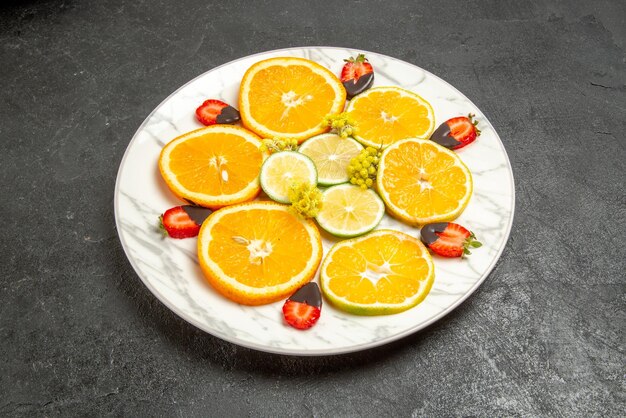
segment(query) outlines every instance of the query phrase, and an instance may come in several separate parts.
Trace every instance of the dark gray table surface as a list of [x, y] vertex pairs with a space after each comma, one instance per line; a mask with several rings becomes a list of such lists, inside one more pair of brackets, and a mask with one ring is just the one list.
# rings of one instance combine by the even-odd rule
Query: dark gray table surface
[[[626, 125], [626, 77], [624, 53], [626, 1], [488, 1], [394, 2], [217, 1], [30, 0], [0, 5], [0, 153], [3, 274], [0, 278], [0, 414], [7, 416], [97, 415], [268, 416], [624, 416], [626, 409], [625, 325], [626, 321]], [[249, 54], [277, 48], [309, 45], [347, 46], [384, 53], [415, 64], [440, 76], [469, 96], [494, 124], [508, 151], [516, 181], [516, 208], [512, 233], [499, 263], [478, 291], [450, 315], [420, 333], [376, 349], [333, 357], [303, 358], [266, 354], [226, 343], [187, 324], [158, 301], [141, 282], [125, 256], [115, 229], [113, 194], [118, 165], [133, 134], [150, 111], [181, 84], [216, 66]]]

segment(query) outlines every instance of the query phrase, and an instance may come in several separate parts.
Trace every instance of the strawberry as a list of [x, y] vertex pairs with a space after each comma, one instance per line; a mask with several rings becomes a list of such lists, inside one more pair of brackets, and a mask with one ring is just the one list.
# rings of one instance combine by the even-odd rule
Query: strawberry
[[196, 116], [201, 123], [207, 126], [215, 124], [230, 124], [240, 120], [239, 112], [233, 107], [219, 100], [210, 99], [203, 102], [196, 110]]
[[295, 328], [303, 330], [310, 328], [317, 322], [320, 316], [322, 304], [321, 295], [318, 285], [310, 282], [299, 289], [286, 301], [282, 308], [285, 321], [290, 325]]
[[421, 230], [421, 238], [423, 243], [435, 253], [444, 257], [460, 257], [471, 254], [469, 248], [477, 248], [482, 246], [473, 233], [457, 223], [445, 223], [434, 223], [423, 226]]
[[197, 236], [199, 232], [201, 224], [212, 211], [209, 209], [197, 206], [187, 205], [182, 206], [178, 206], [168, 209], [164, 214], [160, 216], [160, 228], [170, 237], [179, 239], [193, 237]]
[[478, 121], [474, 121], [474, 114], [469, 114], [467, 117], [463, 116], [449, 119], [440, 125], [433, 133], [430, 138], [430, 139], [439, 144], [450, 149], [459, 149], [473, 142], [481, 132], [477, 127]]
[[370, 88], [372, 86], [374, 79], [374, 73], [372, 65], [368, 61], [364, 54], [360, 54], [355, 58], [352, 57], [343, 61], [347, 62], [345, 63], [342, 69], [341, 76], [341, 81], [345, 88], [348, 97], [350, 98], [359, 94]]

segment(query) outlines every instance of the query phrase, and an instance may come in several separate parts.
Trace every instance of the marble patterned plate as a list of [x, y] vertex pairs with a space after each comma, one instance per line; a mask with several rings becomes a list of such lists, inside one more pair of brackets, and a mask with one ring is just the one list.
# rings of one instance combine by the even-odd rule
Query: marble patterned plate
[[[242, 58], [206, 72], [175, 91], [153, 111], [139, 128], [128, 147], [119, 169], [115, 191], [115, 213], [118, 232], [125, 251], [137, 274], [154, 295], [179, 316], [208, 333], [236, 344], [263, 351], [295, 355], [326, 355], [351, 352], [385, 344], [416, 332], [443, 317], [474, 292], [490, 273], [504, 248], [511, 228], [514, 206], [514, 188], [511, 167], [502, 143], [493, 127], [479, 109], [459, 91], [436, 76], [414, 65], [377, 53], [365, 52], [375, 69], [375, 86], [394, 85], [414, 91], [430, 101], [435, 111], [437, 126], [450, 117], [472, 113], [476, 114], [482, 134], [476, 142], [457, 152], [471, 170], [474, 180], [474, 192], [468, 207], [457, 221], [473, 230], [484, 245], [465, 260], [435, 258], [436, 278], [431, 292], [421, 304], [405, 312], [389, 316], [363, 317], [346, 314], [325, 303], [318, 324], [308, 331], [299, 331], [283, 324], [281, 308], [282, 302], [259, 307], [247, 307], [236, 304], [217, 294], [204, 279], [197, 261], [196, 239], [178, 240], [163, 238], [156, 227], [158, 216], [168, 208], [181, 203], [168, 190], [158, 171], [157, 160], [162, 147], [174, 137], [202, 126], [195, 120], [194, 110], [205, 98], [218, 98], [236, 106], [239, 83], [246, 69], [259, 60], [280, 56], [296, 56], [311, 59], [339, 74], [345, 58], [364, 51], [327, 47], [307, 47], [270, 51]], [[419, 230], [401, 223], [386, 215], [379, 228], [394, 228], [419, 237]], [[334, 241], [325, 238], [324, 248], [326, 253]]]

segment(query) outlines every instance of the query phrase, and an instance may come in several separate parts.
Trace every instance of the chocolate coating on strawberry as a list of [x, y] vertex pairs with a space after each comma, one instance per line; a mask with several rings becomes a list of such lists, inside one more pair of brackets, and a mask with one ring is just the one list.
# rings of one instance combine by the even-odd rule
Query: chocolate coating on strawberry
[[350, 98], [363, 92], [368, 89], [373, 85], [374, 77], [374, 71], [372, 66], [368, 61], [364, 54], [358, 54], [356, 58], [352, 57], [345, 59], [345, 63], [342, 69], [340, 79], [346, 91], [348, 98]]
[[435, 223], [427, 224], [422, 227], [420, 231], [421, 237], [422, 242], [427, 246], [429, 246], [435, 242], [439, 237], [436, 233], [443, 233], [448, 225], [447, 221], [442, 223]]
[[216, 124], [231, 124], [240, 120], [240, 115], [237, 109], [220, 100], [212, 99], [208, 99], [201, 104], [196, 110], [196, 114], [198, 121], [207, 126], [210, 126]]
[[451, 136], [451, 129], [445, 121], [434, 131], [430, 138], [430, 139], [438, 144], [450, 149], [454, 149], [455, 148], [462, 144]]
[[216, 122], [219, 124], [231, 124], [236, 122], [240, 120], [240, 115], [237, 109], [229, 105], [221, 110], [221, 112], [216, 118]]
[[459, 149], [475, 141], [481, 132], [477, 127], [478, 121], [474, 119], [474, 114], [470, 114], [467, 116], [460, 116], [449, 119], [439, 126], [431, 136], [430, 139], [438, 144], [451, 149]]
[[477, 240], [473, 232], [459, 224], [451, 222], [446, 223], [435, 223], [424, 225], [421, 230], [421, 236], [422, 240], [427, 247], [436, 254], [443, 257], [463, 257], [471, 254], [470, 249], [482, 247], [482, 243]]
[[169, 209], [162, 214], [159, 218], [159, 227], [168, 237], [179, 239], [194, 237], [198, 235], [202, 223], [211, 212], [210, 209], [194, 206], [187, 205], [183, 206], [177, 206]]
[[301, 330], [305, 330], [310, 328], [315, 325], [320, 317], [322, 302], [320, 289], [316, 283], [308, 283], [300, 288], [289, 298], [285, 302], [282, 309], [284, 318], [286, 323], [295, 328]]
[[305, 303], [311, 306], [314, 306], [321, 309], [322, 303], [321, 293], [317, 284], [312, 282], [306, 284], [296, 291], [288, 300], [296, 302]]
[[346, 81], [342, 83], [346, 91], [348, 97], [351, 98], [363, 92], [372, 87], [374, 80], [374, 73], [369, 73], [362, 76], [355, 80]]
[[204, 207], [188, 205], [185, 205], [181, 207], [187, 214], [197, 225], [201, 225], [204, 221], [212, 212], [212, 210]]

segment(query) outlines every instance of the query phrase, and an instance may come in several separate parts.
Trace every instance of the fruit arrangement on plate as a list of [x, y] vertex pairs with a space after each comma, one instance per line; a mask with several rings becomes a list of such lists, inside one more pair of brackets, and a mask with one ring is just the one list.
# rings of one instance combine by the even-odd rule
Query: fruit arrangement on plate
[[[463, 257], [481, 245], [467, 228], [453, 222], [468, 205], [473, 191], [472, 174], [455, 151], [472, 143], [480, 134], [472, 115], [453, 117], [436, 127], [434, 112], [428, 101], [416, 93], [396, 86], [373, 86], [375, 69], [361, 53], [355, 58], [346, 58], [343, 68], [329, 69], [307, 59], [291, 57], [270, 58], [251, 65], [241, 80], [238, 106], [208, 97], [196, 110], [197, 121], [206, 126], [179, 136], [163, 146], [158, 163], [161, 176], [173, 194], [187, 203], [164, 211], [159, 224], [170, 238], [197, 238], [198, 260], [207, 281], [226, 298], [243, 305], [259, 305], [285, 301], [282, 307], [285, 323], [301, 330], [313, 327], [321, 316], [323, 295], [334, 307], [355, 315], [381, 315], [402, 312], [419, 304], [428, 294], [435, 279], [434, 257]], [[415, 235], [378, 227], [386, 213], [415, 228]], [[336, 236], [335, 243], [326, 253], [322, 245], [322, 236]]]

